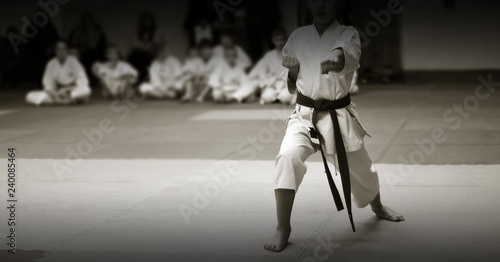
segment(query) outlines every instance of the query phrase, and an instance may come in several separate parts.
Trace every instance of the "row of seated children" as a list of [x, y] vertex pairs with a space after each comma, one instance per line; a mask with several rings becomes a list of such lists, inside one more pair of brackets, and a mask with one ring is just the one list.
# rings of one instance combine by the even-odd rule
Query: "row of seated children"
[[[214, 48], [209, 40], [202, 40], [196, 48], [191, 48], [184, 65], [171, 53], [168, 46], [164, 46], [162, 50], [149, 68], [149, 78], [140, 83], [138, 90], [142, 96], [157, 98], [179, 98], [185, 102], [192, 101], [203, 102], [208, 96], [217, 102], [242, 102], [252, 97], [257, 93], [261, 93], [260, 100], [262, 104], [278, 101], [289, 104], [294, 103], [294, 96], [288, 93], [285, 87], [284, 80], [280, 78], [283, 68], [281, 64], [281, 51], [287, 40], [286, 32], [281, 28], [274, 31], [272, 40], [275, 45], [275, 49], [268, 52], [252, 69], [249, 74], [245, 73], [251, 66], [251, 61], [241, 47], [235, 44], [231, 36], [225, 34], [221, 38], [221, 44]], [[43, 79], [43, 91], [30, 91], [26, 98], [27, 102], [34, 105], [55, 104], [68, 104], [83, 103], [89, 100], [91, 93], [88, 79], [82, 66], [65, 43], [61, 41], [56, 44], [56, 56], [48, 62]], [[103, 96], [109, 98], [122, 98], [130, 96], [134, 91], [134, 87], [138, 82], [138, 72], [128, 63], [122, 60], [118, 46], [109, 45], [106, 53], [107, 61], [94, 64], [91, 71], [99, 80], [102, 90]]]
[[[279, 28], [273, 31], [272, 40], [276, 48], [265, 54], [263, 58], [253, 67], [249, 74], [245, 74], [252, 63], [241, 47], [235, 45], [232, 38], [226, 35], [222, 37], [221, 45], [214, 49], [213, 56], [209, 61], [209, 72], [211, 72], [206, 79], [207, 82], [198, 97], [196, 101], [204, 101], [206, 96], [211, 93], [212, 98], [217, 102], [236, 102], [241, 103], [246, 100], [253, 97], [256, 93], [260, 93], [260, 104], [273, 103], [277, 101], [287, 104], [291, 104], [295, 103], [295, 98], [285, 87], [285, 81], [280, 77], [284, 69], [281, 63], [281, 52], [287, 41], [287, 35], [284, 29]], [[205, 50], [204, 53], [210, 53], [210, 50]]]

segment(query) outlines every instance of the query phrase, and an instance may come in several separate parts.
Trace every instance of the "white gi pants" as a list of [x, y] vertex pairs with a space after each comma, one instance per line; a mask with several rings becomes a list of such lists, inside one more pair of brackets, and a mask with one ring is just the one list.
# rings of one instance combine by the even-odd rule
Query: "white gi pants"
[[212, 91], [212, 96], [215, 102], [222, 102], [230, 100], [236, 92], [240, 89], [239, 85], [225, 85], [219, 88], [213, 88]]
[[[305, 162], [310, 156], [318, 151], [318, 146], [311, 141], [308, 129], [296, 116], [292, 116], [288, 123], [286, 133], [282, 142], [280, 151], [276, 159], [274, 177], [275, 189], [287, 189], [297, 191], [306, 173], [307, 169]], [[366, 206], [373, 201], [379, 192], [379, 185], [378, 174], [363, 144], [360, 150], [352, 152], [347, 152], [351, 183], [351, 189], [353, 200], [357, 207], [361, 208]], [[327, 159], [331, 164], [335, 164], [335, 155], [326, 154]], [[325, 176], [325, 187], [329, 186]]]
[[[42, 90], [39, 90], [35, 91], [29, 91], [26, 97], [26, 102], [29, 104], [38, 106], [43, 105], [51, 105], [55, 104], [55, 103], [48, 93]], [[72, 90], [71, 89], [70, 97], [72, 101], [84, 101], [90, 98], [91, 93], [91, 89], [89, 88], [81, 87], [77, 87]]]
[[172, 87], [166, 88], [162, 88], [149, 83], [143, 83], [139, 88], [139, 92], [144, 96], [155, 98], [175, 98], [177, 95], [177, 90], [181, 89], [180, 88]]

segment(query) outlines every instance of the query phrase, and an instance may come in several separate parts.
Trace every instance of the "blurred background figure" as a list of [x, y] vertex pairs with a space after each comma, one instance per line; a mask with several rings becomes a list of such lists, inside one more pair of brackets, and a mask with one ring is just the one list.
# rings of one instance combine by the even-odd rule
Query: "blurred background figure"
[[77, 48], [69, 47], [69, 55], [70, 55], [74, 57], [80, 61], [81, 61], [81, 57], [80, 52]]
[[[214, 72], [210, 77], [208, 85], [212, 92], [212, 97], [215, 102], [223, 103], [224, 102], [230, 102], [235, 100], [233, 96], [240, 88], [246, 88], [245, 85], [248, 84], [248, 79], [243, 67], [239, 61], [237, 49], [234, 45], [233, 47], [228, 47], [224, 49], [224, 58], [217, 66]], [[205, 89], [205, 95], [207, 92]]]
[[202, 17], [199, 23], [195, 25], [194, 29], [194, 33], [195, 45], [199, 44], [202, 40], [206, 39], [211, 41], [215, 41], [215, 33], [213, 28], [206, 17]]
[[181, 64], [177, 58], [171, 54], [171, 52], [167, 44], [165, 44], [157, 58], [153, 62], [149, 68], [149, 81], [140, 85], [139, 92], [144, 96], [161, 99], [165, 98], [176, 99], [179, 95], [179, 93], [183, 92], [182, 87], [183, 87], [182, 78], [182, 68]]
[[198, 46], [198, 50], [201, 61], [200, 69], [197, 74], [195, 73], [192, 81], [192, 85], [191, 89], [195, 91], [191, 92], [188, 84], [187, 88], [187, 93], [192, 92], [192, 98], [196, 97], [196, 102], [203, 102], [206, 95], [206, 91], [209, 87], [208, 82], [216, 67], [215, 59], [213, 59], [213, 42], [207, 39], [203, 39]]
[[226, 57], [225, 51], [229, 49], [233, 49], [236, 53], [236, 61], [239, 66], [246, 70], [253, 64], [250, 58], [241, 46], [237, 45], [231, 32], [229, 31], [225, 31], [221, 33], [220, 44], [215, 47], [213, 53], [214, 58], [218, 61], [223, 61]]
[[203, 90], [207, 87], [209, 78], [215, 68], [214, 61], [212, 58], [213, 50], [212, 42], [208, 39], [204, 39], [195, 47], [191, 47], [188, 58], [186, 60], [183, 69], [184, 79], [183, 81], [185, 89], [185, 94], [182, 100], [184, 102], [189, 102], [195, 99], [199, 94]]
[[106, 55], [107, 61], [103, 63], [99, 62], [95, 63], [92, 70], [94, 74], [99, 81], [102, 89], [102, 94], [104, 98], [127, 98], [133, 93], [133, 85], [137, 82], [138, 76], [138, 72], [127, 62], [123, 61], [119, 48], [115, 45], [109, 45], [107, 48]]
[[80, 60], [90, 78], [91, 85], [95, 83], [97, 79], [91, 74], [93, 63], [104, 60], [107, 43], [107, 38], [102, 28], [95, 20], [94, 16], [89, 13], [84, 13], [81, 17], [78, 25], [70, 32], [68, 39], [68, 43], [71, 48], [78, 50]]
[[69, 49], [67, 43], [60, 41], [56, 43], [55, 53], [55, 57], [48, 62], [43, 77], [43, 91], [32, 91], [27, 94], [26, 99], [27, 103], [38, 106], [43, 105], [66, 105], [86, 102], [89, 100], [91, 93], [87, 76], [83, 67], [77, 59], [69, 54]]
[[218, 41], [217, 31], [214, 26], [214, 23], [218, 16], [215, 11], [213, 4], [213, 0], [190, 0], [188, 4], [188, 9], [187, 14], [184, 20], [184, 24], [183, 26], [188, 35], [190, 45], [194, 46], [195, 45], [199, 44], [202, 39], [206, 39], [210, 40], [214, 42]]
[[163, 37], [159, 34], [156, 20], [150, 12], [144, 12], [139, 16], [136, 34], [132, 43], [132, 47], [127, 60], [139, 71], [139, 79], [143, 80], [147, 77], [148, 71], [148, 66], [150, 66], [153, 60], [157, 55], [160, 48], [164, 43]]
[[199, 51], [197, 46], [191, 46], [188, 51], [187, 57], [182, 68], [182, 82], [185, 89], [185, 93], [181, 100], [183, 102], [188, 102], [193, 100], [195, 93], [195, 85], [198, 85], [199, 74], [202, 69], [203, 65], [203, 61], [200, 56]]
[[249, 75], [250, 81], [246, 88], [242, 88], [236, 93], [234, 95], [238, 102], [242, 102], [260, 91], [260, 104], [266, 104], [273, 103], [277, 101], [286, 104], [290, 104], [294, 102], [294, 95], [290, 94], [285, 86], [285, 82], [281, 77], [281, 75], [285, 69], [282, 65], [282, 51], [287, 41], [288, 37], [285, 29], [279, 27], [274, 30], [271, 38], [275, 48], [267, 52], [258, 62], [251, 71]]

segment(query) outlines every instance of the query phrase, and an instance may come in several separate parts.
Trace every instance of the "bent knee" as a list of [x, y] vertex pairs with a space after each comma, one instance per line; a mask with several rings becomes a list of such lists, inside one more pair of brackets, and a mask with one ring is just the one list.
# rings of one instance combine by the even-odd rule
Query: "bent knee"
[[277, 157], [277, 161], [281, 161], [289, 163], [302, 163], [304, 162], [303, 158], [303, 154], [299, 148], [293, 149], [295, 148], [291, 148], [289, 149], [285, 149], [280, 151]]

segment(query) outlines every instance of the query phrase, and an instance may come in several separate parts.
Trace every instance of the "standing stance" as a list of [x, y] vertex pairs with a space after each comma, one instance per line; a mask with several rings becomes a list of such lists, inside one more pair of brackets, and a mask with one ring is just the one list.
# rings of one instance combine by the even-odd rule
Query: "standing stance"
[[297, 91], [297, 104], [295, 112], [290, 117], [280, 151], [276, 159], [275, 172], [275, 196], [278, 222], [275, 235], [263, 246], [266, 250], [280, 252], [286, 245], [291, 232], [290, 218], [296, 192], [306, 172], [305, 160], [320, 149], [330, 185], [338, 210], [343, 209], [343, 205], [328, 168], [328, 162], [335, 164], [341, 175], [345, 201], [353, 230], [354, 226], [350, 210], [351, 202], [351, 190], [356, 206], [360, 208], [370, 205], [375, 214], [390, 221], [404, 221], [403, 217], [381, 203], [379, 191], [378, 174], [374, 168], [363, 143], [363, 138], [366, 134], [350, 104], [349, 89], [354, 72], [357, 68], [361, 53], [359, 36], [354, 28], [340, 25], [336, 20], [338, 0], [308, 0], [308, 4], [314, 18], [314, 24], [297, 29], [290, 37], [283, 51], [283, 64], [286, 68], [288, 89], [292, 92]]
[[56, 44], [56, 57], [50, 60], [47, 65], [43, 77], [43, 91], [32, 91], [27, 94], [26, 98], [26, 102], [37, 106], [44, 105], [65, 105], [85, 102], [89, 100], [91, 93], [87, 76], [83, 67], [77, 59], [69, 54], [68, 45], [64, 42], [61, 41]]

